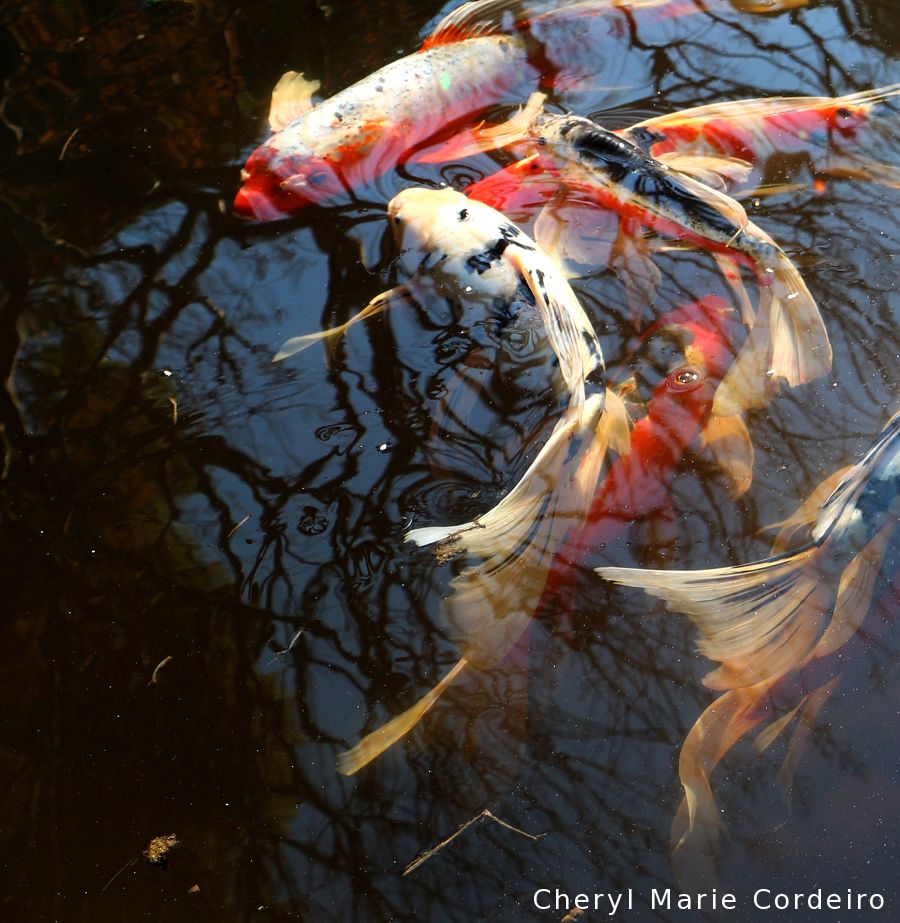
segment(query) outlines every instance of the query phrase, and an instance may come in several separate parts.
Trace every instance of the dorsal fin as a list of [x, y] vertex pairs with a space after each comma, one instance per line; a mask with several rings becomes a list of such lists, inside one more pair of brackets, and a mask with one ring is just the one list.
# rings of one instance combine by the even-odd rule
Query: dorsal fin
[[308, 81], [301, 72], [288, 71], [280, 79], [273, 90], [269, 116], [269, 123], [272, 130], [278, 132], [315, 106], [311, 97], [320, 88], [320, 81]]
[[438, 23], [424, 42], [421, 51], [435, 46], [453, 43], [479, 36], [498, 34], [513, 34], [520, 28], [520, 24], [528, 19], [528, 10], [522, 0], [473, 0], [454, 9]]

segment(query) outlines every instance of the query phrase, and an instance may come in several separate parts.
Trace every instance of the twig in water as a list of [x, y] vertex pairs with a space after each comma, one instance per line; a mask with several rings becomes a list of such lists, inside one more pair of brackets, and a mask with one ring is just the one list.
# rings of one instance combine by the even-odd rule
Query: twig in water
[[247, 522], [250, 518], [250, 514], [246, 514], [244, 518], [237, 523], [226, 535], [226, 540], [232, 537], [239, 528]]
[[496, 817], [490, 810], [486, 809], [466, 822], [448, 837], [430, 849], [420, 855], [406, 866], [402, 873], [404, 877], [416, 869], [473, 825], [483, 820], [490, 820], [509, 830], [519, 834], [533, 841], [537, 841], [546, 834], [530, 834]]
[[173, 660], [172, 656], [166, 656], [156, 667], [147, 685], [149, 686], [158, 683], [158, 675], [161, 669]]
[[72, 142], [78, 133], [80, 129], [76, 128], [68, 137], [62, 148], [58, 158], [60, 162], [63, 160]]
[[270, 665], [276, 661], [280, 657], [290, 652], [294, 647], [296, 643], [304, 632], [306, 627], [301, 627], [296, 633], [287, 648], [276, 652], [273, 658], [268, 665]]

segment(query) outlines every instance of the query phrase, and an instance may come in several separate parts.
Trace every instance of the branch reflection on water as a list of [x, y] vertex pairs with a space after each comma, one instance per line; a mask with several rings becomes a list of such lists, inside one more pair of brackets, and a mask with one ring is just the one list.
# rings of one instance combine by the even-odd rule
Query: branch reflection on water
[[[228, 214], [240, 161], [257, 139], [270, 86], [289, 65], [340, 87], [414, 45], [429, 9], [392, 5], [388, 32], [357, 26], [353, 4], [269, 3], [120, 4], [101, 19], [84, 6], [34, 2], [6, 15], [4, 42], [19, 55], [4, 95], [2, 299], [3, 547], [9, 572], [2, 687], [6, 700], [2, 842], [7, 894], [18, 918], [131, 919], [137, 906], [159, 918], [246, 916], [260, 906], [273, 918], [471, 920], [523, 913], [538, 886], [580, 891], [675, 886], [666, 841], [679, 794], [675, 760], [686, 731], [710, 699], [688, 625], [585, 574], [572, 611], [548, 613], [505, 668], [469, 679], [450, 692], [416, 733], [350, 783], [334, 773], [335, 754], [419, 698], [459, 656], [439, 608], [459, 561], [441, 564], [401, 542], [406, 526], [464, 519], [490, 506], [514, 484], [554, 425], [545, 348], [522, 364], [510, 343], [445, 304], [406, 306], [354, 329], [329, 353], [319, 346], [280, 366], [270, 356], [287, 335], [344, 321], [392, 281], [382, 205], [408, 178], [392, 174], [351, 202], [269, 226], [242, 225]], [[897, 191], [857, 181], [830, 181], [821, 194], [811, 188], [770, 196], [747, 208], [797, 259], [825, 315], [836, 353], [835, 378], [780, 397], [749, 420], [758, 459], [753, 489], [736, 503], [704, 459], [691, 457], [673, 482], [674, 530], [649, 521], [603, 552], [608, 563], [701, 566], [760, 558], [768, 545], [757, 529], [780, 518], [825, 475], [856, 457], [896, 402], [897, 326], [891, 260], [899, 241], [888, 215]], [[897, 650], [890, 631], [852, 666], [798, 776], [789, 818], [773, 782], [783, 751], [759, 759], [739, 747], [720, 769], [720, 801], [732, 836], [720, 868], [723, 884], [744, 889], [757, 880], [798, 883], [821, 853], [852, 880], [883, 847], [820, 840], [852, 796], [863, 823], [897, 803], [896, 772], [883, 731]], [[846, 93], [889, 82], [896, 37], [882, 3], [840, 0], [769, 20], [723, 13], [669, 45], [641, 53], [647, 72], [614, 95], [626, 116], [765, 92]], [[631, 338], [625, 292], [611, 272], [575, 283], [613, 361], [624, 358]], [[705, 253], [662, 253], [659, 307], [722, 290], [718, 270]], [[533, 843], [493, 823], [474, 826], [404, 880], [405, 864], [485, 809], [541, 839]], [[167, 873], [137, 863], [100, 889], [154, 837], [178, 832]], [[596, 114], [610, 103], [604, 89], [556, 100]], [[457, 170], [488, 172], [495, 163], [483, 156]], [[415, 179], [437, 183], [442, 171], [416, 168]]]

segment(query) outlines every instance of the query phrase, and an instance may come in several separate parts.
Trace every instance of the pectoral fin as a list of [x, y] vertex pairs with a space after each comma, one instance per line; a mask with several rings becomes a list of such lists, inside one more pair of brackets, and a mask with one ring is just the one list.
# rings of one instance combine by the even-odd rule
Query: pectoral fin
[[407, 297], [408, 293], [404, 286], [398, 286], [377, 296], [363, 309], [344, 323], [328, 329], [288, 339], [274, 356], [272, 361], [280, 361], [301, 352], [318, 342], [342, 335], [352, 326], [357, 323], [375, 316], [383, 312], [394, 305], [396, 301]]
[[353, 775], [375, 759], [391, 746], [405, 736], [427, 713], [451, 684], [468, 665], [467, 659], [463, 656], [442, 680], [413, 706], [381, 727], [367, 735], [351, 750], [338, 754], [338, 771], [343, 775]]
[[320, 87], [320, 81], [308, 81], [301, 72], [288, 71], [280, 79], [273, 90], [268, 122], [273, 132], [279, 132], [313, 107], [313, 95]]
[[671, 168], [689, 176], [708, 186], [723, 192], [729, 192], [747, 181], [753, 168], [749, 162], [738, 158], [722, 156], [692, 154], [677, 152], [670, 152], [659, 155], [656, 159]]
[[546, 97], [544, 93], [533, 93], [522, 107], [507, 121], [494, 125], [480, 124], [413, 155], [410, 160], [417, 163], [442, 163], [460, 160], [482, 153], [509, 147], [530, 140], [534, 123], [540, 116]]
[[642, 225], [630, 219], [622, 219], [619, 223], [618, 235], [610, 253], [610, 265], [616, 272], [625, 288], [633, 322], [638, 326], [645, 311], [653, 303], [661, 277], [661, 273], [651, 254], [651, 249], [647, 239], [643, 234]]
[[752, 482], [754, 454], [754, 447], [745, 423], [740, 414], [722, 417], [711, 416], [701, 433], [701, 445], [711, 453], [715, 462], [727, 479], [731, 496], [737, 498], [748, 490]]

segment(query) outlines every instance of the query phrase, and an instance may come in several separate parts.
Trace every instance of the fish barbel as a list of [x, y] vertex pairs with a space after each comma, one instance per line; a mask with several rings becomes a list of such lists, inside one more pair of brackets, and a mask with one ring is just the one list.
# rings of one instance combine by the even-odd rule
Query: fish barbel
[[[568, 5], [542, 0], [480, 0], [462, 5], [442, 19], [416, 53], [400, 58], [316, 105], [311, 98], [318, 85], [293, 72], [286, 73], [274, 90], [269, 119], [274, 134], [250, 155], [242, 172], [242, 185], [235, 196], [234, 209], [239, 216], [271, 221], [351, 191], [398, 166], [419, 145], [449, 126], [501, 101], [513, 87], [525, 93], [536, 89], [541, 75], [529, 62], [549, 55], [555, 62], [553, 67], [563, 72], [575, 46], [590, 53], [594, 71], [613, 55], [605, 49], [600, 59], [578, 22], [595, 20], [605, 43], [613, 43], [617, 34], [630, 35], [636, 15], [658, 21], [700, 13], [727, 0], [707, 0], [706, 4], [676, 0], [584, 0]], [[806, 0], [782, 0], [764, 4], [766, 12], [798, 5]], [[621, 28], [604, 28], [607, 19], [622, 20]]]
[[[721, 665], [704, 679], [708, 687], [724, 692], [703, 713], [688, 734], [680, 755], [679, 772], [686, 794], [673, 827], [673, 847], [683, 847], [695, 833], [714, 840], [721, 822], [710, 784], [710, 774], [728, 750], [751, 729], [769, 721], [756, 743], [761, 750], [796, 718], [799, 726], [788, 760], [795, 758], [795, 746], [838, 681], [841, 653], [862, 628], [878, 580], [889, 583], [895, 578], [897, 564], [895, 535], [900, 517], [900, 412], [892, 418], [861, 461], [830, 476], [784, 524], [773, 548], [774, 556], [755, 563], [698, 571], [660, 570], [602, 567], [595, 569], [604, 579], [639, 588], [663, 599], [670, 610], [685, 613], [701, 634], [697, 645], [702, 653]], [[796, 706], [774, 721], [770, 704], [795, 677], [804, 677]], [[809, 541], [795, 550], [786, 550], [797, 530], [810, 526]], [[809, 686], [817, 665], [829, 661], [835, 672]]]
[[366, 737], [339, 760], [339, 770], [347, 775], [358, 771], [409, 731], [465, 667], [483, 669], [503, 658], [526, 630], [542, 591], [558, 542], [581, 519], [596, 488], [608, 446], [623, 454], [628, 446], [628, 421], [620, 400], [605, 388], [602, 354], [593, 328], [571, 288], [548, 257], [524, 233], [496, 211], [453, 190], [406, 189], [389, 203], [389, 220], [398, 241], [401, 263], [412, 279], [428, 279], [426, 292], [439, 291], [443, 297], [459, 297], [466, 288], [482, 287], [502, 298], [530, 300], [538, 311], [569, 392], [568, 404], [544, 446], [513, 489], [495, 507], [468, 523], [411, 530], [406, 537], [420, 546], [440, 544], [440, 553], [463, 551], [482, 560], [456, 577], [443, 607], [449, 622], [460, 635], [463, 656], [450, 673], [416, 705]]
[[900, 168], [879, 162], [870, 156], [876, 142], [884, 140], [893, 153], [900, 130], [900, 116], [883, 104], [900, 96], [900, 83], [838, 97], [782, 97], [729, 101], [697, 107], [647, 119], [617, 133], [639, 144], [653, 157], [676, 154], [694, 156], [735, 157], [763, 170], [770, 159], [777, 156], [803, 156], [815, 174], [873, 180], [894, 187], [900, 186]]
[[[685, 172], [686, 163], [675, 169], [649, 156], [642, 148], [582, 117], [538, 115], [530, 128], [538, 152], [468, 187], [468, 195], [501, 208], [516, 176], [529, 188], [525, 197], [550, 199], [558, 194], [560, 183], [579, 198], [562, 201], [575, 205], [600, 206], [621, 216], [620, 237], [627, 240], [631, 260], [644, 268], [637, 271], [652, 280], [655, 269], [638, 230], [642, 226], [711, 251], [738, 292], [751, 333], [716, 395], [716, 415], [731, 415], [766, 403], [773, 379], [783, 379], [792, 387], [827, 373], [831, 366], [831, 347], [817, 305], [794, 264], [766, 232], [750, 221], [740, 204]], [[536, 230], [536, 237], [541, 242], [564, 254], [568, 245], [565, 240], [575, 222], [552, 222], [552, 207], [542, 216], [544, 231]], [[755, 317], [743, 293], [735, 260], [753, 268], [759, 285], [759, 306]], [[709, 164], [704, 161], [702, 175], [709, 172]]]

